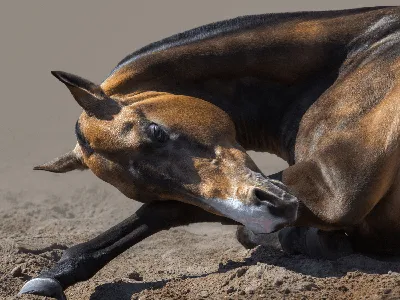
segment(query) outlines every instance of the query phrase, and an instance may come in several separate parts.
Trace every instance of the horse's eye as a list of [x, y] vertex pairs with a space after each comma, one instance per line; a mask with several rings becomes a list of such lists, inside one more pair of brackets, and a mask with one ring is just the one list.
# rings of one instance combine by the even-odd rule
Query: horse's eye
[[163, 143], [167, 141], [169, 138], [168, 134], [158, 125], [154, 123], [153, 123], [149, 125], [150, 136], [159, 142]]

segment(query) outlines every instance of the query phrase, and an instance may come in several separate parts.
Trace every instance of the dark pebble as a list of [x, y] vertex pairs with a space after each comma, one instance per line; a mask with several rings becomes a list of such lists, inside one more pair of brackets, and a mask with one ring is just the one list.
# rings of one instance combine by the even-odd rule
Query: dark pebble
[[143, 281], [143, 277], [137, 272], [134, 271], [128, 274], [128, 276], [129, 279], [132, 279], [136, 281]]
[[15, 267], [11, 272], [11, 275], [14, 277], [20, 277], [22, 274], [22, 270], [21, 266], [19, 266]]

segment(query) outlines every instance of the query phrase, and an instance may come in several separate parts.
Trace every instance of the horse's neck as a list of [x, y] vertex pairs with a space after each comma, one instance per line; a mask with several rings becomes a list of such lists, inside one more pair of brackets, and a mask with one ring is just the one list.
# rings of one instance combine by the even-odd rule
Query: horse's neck
[[[289, 144], [293, 144], [295, 130], [290, 130], [290, 138], [282, 137], [282, 126], [291, 127], [290, 121], [282, 124], [289, 106], [293, 106], [293, 102], [302, 101], [306, 97], [308, 102], [316, 101], [307, 96], [302, 97], [296, 96], [296, 91], [307, 94], [307, 88], [312, 88], [316, 73], [322, 76], [337, 72], [351, 49], [347, 48], [355, 38], [388, 13], [389, 9], [363, 9], [359, 10], [268, 15], [249, 17], [221, 23], [217, 26], [208, 26], [166, 39], [142, 49], [123, 60], [102, 84], [102, 88], [109, 95], [121, 98], [151, 90], [158, 91], [181, 92], [185, 90], [188, 94], [204, 94], [205, 100], [212, 102], [231, 114], [237, 127], [238, 137], [246, 148], [276, 153], [282, 157], [287, 156], [291, 149], [282, 149], [282, 140], [290, 140]], [[314, 99], [319, 93], [313, 93]], [[327, 85], [329, 81], [322, 84]]]
[[192, 85], [186, 85], [180, 88], [167, 89], [168, 92], [193, 96], [211, 102], [228, 113], [235, 124], [237, 134], [236, 139], [245, 149], [273, 153], [291, 163], [294, 163], [294, 148], [299, 124], [303, 115], [307, 110], [329, 86], [331, 86], [337, 77], [338, 72], [324, 72], [320, 71], [301, 83], [290, 85], [277, 83], [272, 81], [253, 77], [245, 77], [237, 79], [212, 79]]
[[151, 82], [160, 82], [171, 83], [204, 80], [212, 77], [225, 78], [251, 76], [260, 77], [282, 83], [292, 84], [302, 80], [319, 70], [333, 68], [344, 59], [347, 53], [346, 46], [358, 35], [374, 22], [380, 19], [383, 15], [388, 14], [388, 9], [361, 9], [359, 10], [281, 14], [275, 14], [243, 17], [201, 27], [147, 46], [129, 56], [118, 65], [102, 85], [107, 94], [117, 95], [141, 91]]

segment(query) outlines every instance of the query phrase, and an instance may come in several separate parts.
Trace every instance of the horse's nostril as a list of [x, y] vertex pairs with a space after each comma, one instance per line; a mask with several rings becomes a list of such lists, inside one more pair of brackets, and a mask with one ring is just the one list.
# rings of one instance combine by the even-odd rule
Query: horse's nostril
[[253, 193], [256, 199], [263, 202], [267, 202], [272, 205], [275, 206], [276, 204], [276, 199], [274, 196], [267, 192], [258, 188], [254, 188]]

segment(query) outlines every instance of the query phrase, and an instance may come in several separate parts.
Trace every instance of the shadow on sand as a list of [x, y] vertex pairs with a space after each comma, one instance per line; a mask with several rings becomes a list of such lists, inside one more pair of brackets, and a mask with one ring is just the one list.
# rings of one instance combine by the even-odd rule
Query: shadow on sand
[[[286, 255], [281, 250], [274, 242], [273, 245], [265, 246], [260, 246], [253, 250], [252, 254], [243, 261], [229, 261], [224, 264], [220, 264], [217, 271], [195, 276], [182, 276], [180, 279], [205, 277], [211, 274], [220, 273], [225, 273], [238, 268], [246, 266], [254, 266], [259, 262], [280, 267], [302, 274], [320, 278], [325, 277], [341, 277], [345, 275], [349, 272], [362, 272], [368, 274], [386, 274], [391, 271], [400, 273], [400, 257], [389, 257], [367, 256], [359, 254], [353, 254], [333, 261], [318, 259], [312, 259], [302, 255]], [[90, 300], [102, 300], [111, 299], [130, 300], [133, 294], [138, 293], [146, 289], [158, 289], [163, 287], [170, 281], [169, 279], [152, 282], [145, 282], [129, 283], [125, 282], [107, 283], [98, 286], [95, 291], [91, 296]]]
[[168, 281], [158, 281], [156, 282], [148, 282], [128, 283], [124, 282], [110, 283], [106, 283], [96, 287], [95, 292], [91, 295], [90, 300], [105, 300], [111, 299], [126, 300], [130, 300], [133, 294], [138, 293], [146, 289], [155, 289], [163, 287]]

